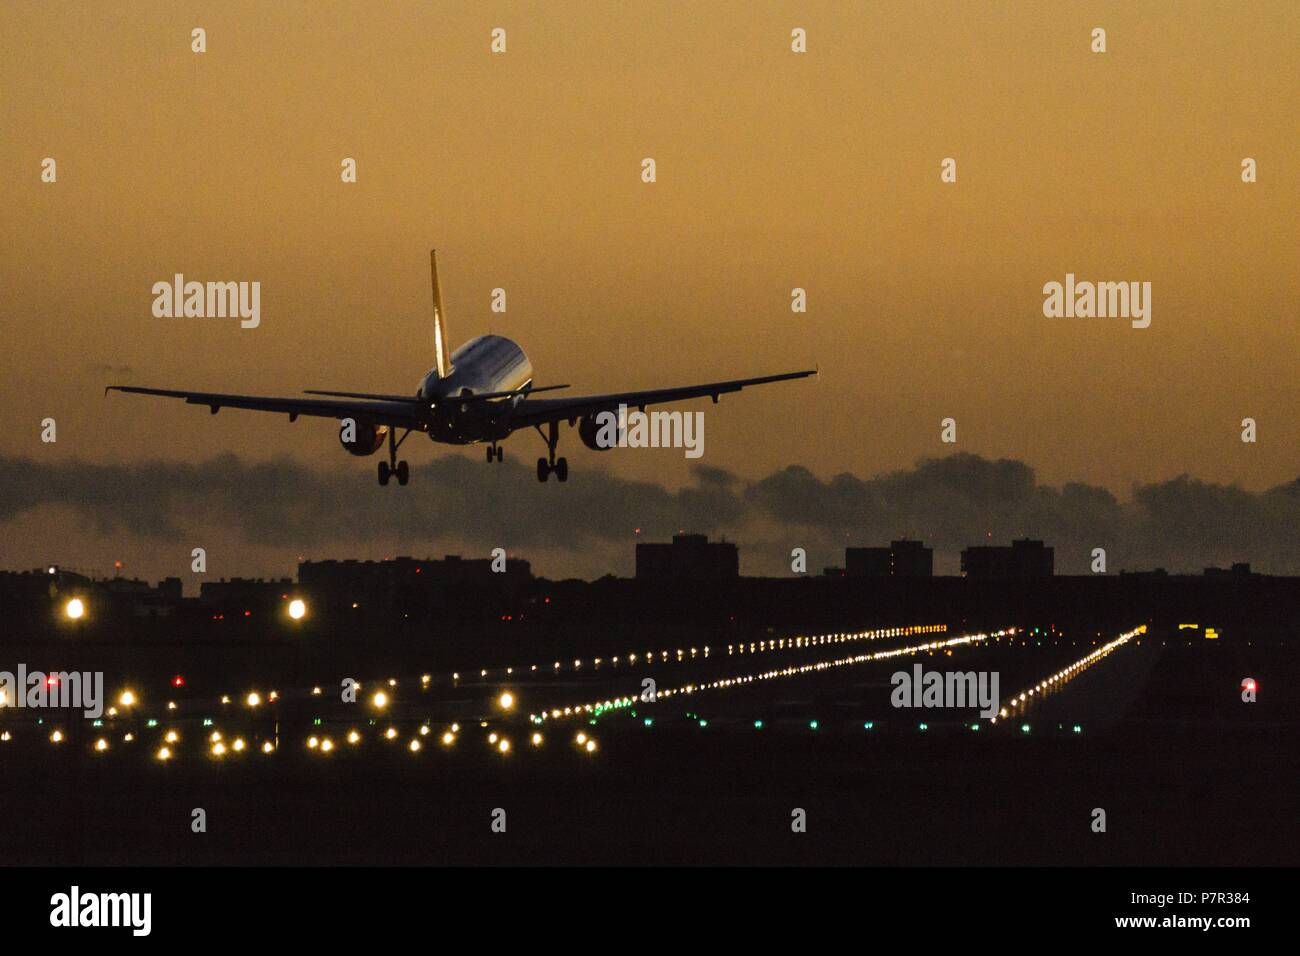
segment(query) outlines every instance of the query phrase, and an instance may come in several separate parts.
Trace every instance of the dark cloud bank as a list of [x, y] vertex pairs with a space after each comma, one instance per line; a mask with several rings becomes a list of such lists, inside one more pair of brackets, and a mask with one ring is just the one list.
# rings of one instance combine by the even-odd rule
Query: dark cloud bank
[[634, 528], [642, 528], [642, 539], [663, 540], [679, 528], [724, 535], [739, 542], [746, 573], [787, 573], [790, 548], [806, 547], [814, 573], [824, 564], [840, 564], [844, 545], [879, 544], [903, 535], [924, 540], [949, 559], [968, 544], [1032, 535], [1056, 546], [1058, 573], [1085, 573], [1092, 547], [1106, 547], [1110, 569], [1163, 567], [1184, 572], [1246, 559], [1262, 573], [1300, 574], [1300, 479], [1257, 493], [1185, 477], [1136, 487], [1123, 503], [1103, 488], [1073, 482], [1056, 488], [1038, 484], [1031, 467], [1021, 462], [960, 454], [920, 461], [912, 468], [865, 479], [845, 473], [824, 481], [796, 465], [751, 482], [711, 466], [696, 467], [692, 484], [678, 491], [616, 477], [588, 462], [577, 468], [568, 484], [537, 485], [531, 468], [515, 462], [492, 466], [453, 455], [417, 465], [409, 487], [378, 489], [368, 463], [310, 469], [287, 459], [251, 463], [226, 454], [196, 465], [155, 461], [123, 466], [70, 461], [52, 464], [0, 456], [0, 523], [39, 507], [64, 507], [100, 535], [175, 542], [203, 527], [227, 527], [252, 546], [348, 555], [348, 544], [379, 543], [405, 547], [410, 554], [436, 554], [446, 540], [550, 556], [536, 570], [550, 576], [608, 566], [592, 559], [618, 553], [626, 568]]

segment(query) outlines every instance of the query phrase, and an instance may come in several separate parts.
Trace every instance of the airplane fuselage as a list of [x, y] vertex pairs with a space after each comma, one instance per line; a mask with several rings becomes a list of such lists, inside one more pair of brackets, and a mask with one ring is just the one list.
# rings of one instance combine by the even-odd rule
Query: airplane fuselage
[[469, 340], [451, 355], [451, 372], [445, 377], [439, 376], [437, 368], [431, 369], [420, 382], [416, 397], [429, 405], [428, 434], [434, 442], [465, 444], [503, 438], [510, 433], [505, 420], [510, 410], [524, 395], [502, 401], [458, 402], [454, 399], [485, 393], [513, 391], [530, 385], [533, 375], [531, 363], [520, 346], [510, 339], [495, 335], [482, 335]]

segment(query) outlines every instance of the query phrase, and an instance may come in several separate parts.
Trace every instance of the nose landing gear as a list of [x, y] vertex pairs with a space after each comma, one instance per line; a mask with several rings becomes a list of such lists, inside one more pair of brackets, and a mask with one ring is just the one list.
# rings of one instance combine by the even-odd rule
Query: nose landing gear
[[494, 460], [499, 463], [503, 461], [503, 449], [498, 446], [494, 441], [487, 449], [486, 454], [486, 461], [491, 464]]

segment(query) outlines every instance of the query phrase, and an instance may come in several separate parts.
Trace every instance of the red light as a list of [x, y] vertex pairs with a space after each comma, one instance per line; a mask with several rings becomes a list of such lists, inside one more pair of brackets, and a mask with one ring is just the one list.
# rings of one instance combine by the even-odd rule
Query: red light
[[53, 676], [49, 676], [46, 680], [47, 686], [58, 686], [59, 682], [58, 678]]
[[174, 676], [171, 682], [173, 686], [178, 688], [184, 686], [185, 682], [183, 676], [178, 674], [179, 675]]
[[246, 609], [244, 612], [244, 617], [249, 618], [247, 617], [251, 617], [251, 610]]

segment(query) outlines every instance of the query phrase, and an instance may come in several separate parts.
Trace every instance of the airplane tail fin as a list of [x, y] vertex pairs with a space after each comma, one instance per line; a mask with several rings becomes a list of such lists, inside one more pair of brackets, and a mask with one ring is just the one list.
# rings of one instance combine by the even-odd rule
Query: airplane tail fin
[[451, 373], [451, 368], [445, 326], [444, 311], [436, 261], [436, 250], [431, 250], [430, 258], [431, 262], [432, 293], [434, 324], [434, 341], [436, 368], [439, 378], [445, 378]]

